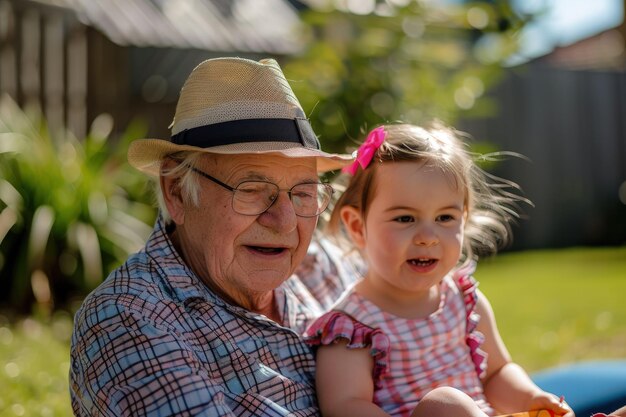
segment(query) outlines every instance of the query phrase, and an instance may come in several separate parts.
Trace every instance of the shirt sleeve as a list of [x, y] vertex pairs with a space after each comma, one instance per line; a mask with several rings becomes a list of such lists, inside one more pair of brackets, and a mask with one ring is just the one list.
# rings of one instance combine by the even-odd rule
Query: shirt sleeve
[[71, 352], [70, 389], [73, 409], [76, 416], [213, 416], [224, 417], [236, 415], [226, 402], [224, 387], [216, 383], [201, 365], [196, 353], [179, 332], [162, 324], [157, 324], [112, 302], [104, 302], [95, 307], [83, 309], [77, 316]]

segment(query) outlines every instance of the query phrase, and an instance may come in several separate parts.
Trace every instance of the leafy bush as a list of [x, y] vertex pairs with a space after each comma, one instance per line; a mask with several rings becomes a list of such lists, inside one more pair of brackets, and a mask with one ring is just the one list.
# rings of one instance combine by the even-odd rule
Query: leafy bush
[[[519, 34], [527, 19], [514, 14], [508, 2], [473, 2], [455, 5], [413, 1], [400, 2], [376, 2], [376, 10], [367, 11], [343, 10], [353, 6], [340, 6], [307, 10], [301, 15], [307, 24], [304, 36], [307, 47], [302, 53], [288, 59], [283, 68], [305, 110], [309, 112], [314, 129], [319, 134], [325, 150], [341, 152], [365, 131], [382, 123], [399, 120], [409, 123], [421, 123], [435, 117], [452, 124], [461, 114], [466, 117], [492, 114], [495, 104], [484, 98], [484, 92], [504, 74], [500, 64], [517, 51]], [[372, 3], [363, 1], [362, 8]]]
[[145, 177], [131, 168], [126, 161], [126, 148], [130, 139], [143, 136], [144, 129], [136, 122], [116, 141], [108, 137], [112, 129], [112, 120], [104, 114], [95, 120], [87, 137], [80, 140], [67, 131], [51, 132], [38, 111], [26, 112], [20, 109], [10, 97], [4, 95], [0, 100], [0, 303], [26, 313], [34, 303], [46, 310], [66, 305], [75, 296], [82, 296], [96, 286], [110, 270], [143, 244], [155, 215], [154, 208], [140, 201], [146, 201]]

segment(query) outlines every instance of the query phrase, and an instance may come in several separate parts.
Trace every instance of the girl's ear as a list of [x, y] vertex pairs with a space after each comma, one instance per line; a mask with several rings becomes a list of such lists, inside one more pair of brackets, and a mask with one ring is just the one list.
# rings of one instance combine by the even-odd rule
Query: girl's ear
[[[180, 177], [160, 175], [159, 179], [162, 196], [164, 202], [170, 216], [177, 225], [183, 224], [185, 215], [184, 203], [181, 191], [180, 181]], [[172, 168], [168, 165], [174, 164], [175, 162], [167, 158], [162, 163], [162, 169]]]
[[363, 216], [361, 214], [360, 210], [352, 206], [343, 206], [340, 210], [340, 217], [349, 236], [357, 248], [363, 249], [365, 245], [365, 224]]

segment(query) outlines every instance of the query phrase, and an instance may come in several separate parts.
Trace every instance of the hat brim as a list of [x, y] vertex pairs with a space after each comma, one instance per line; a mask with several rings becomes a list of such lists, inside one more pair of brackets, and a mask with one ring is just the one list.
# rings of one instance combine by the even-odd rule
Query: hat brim
[[142, 172], [152, 176], [158, 176], [161, 162], [167, 155], [182, 151], [193, 151], [220, 154], [277, 154], [292, 158], [316, 158], [317, 171], [321, 173], [342, 168], [354, 161], [354, 156], [346, 154], [333, 154], [314, 149], [306, 148], [298, 144], [282, 142], [250, 142], [204, 148], [188, 145], [178, 145], [164, 139], [139, 139], [130, 144], [127, 155], [130, 165]]

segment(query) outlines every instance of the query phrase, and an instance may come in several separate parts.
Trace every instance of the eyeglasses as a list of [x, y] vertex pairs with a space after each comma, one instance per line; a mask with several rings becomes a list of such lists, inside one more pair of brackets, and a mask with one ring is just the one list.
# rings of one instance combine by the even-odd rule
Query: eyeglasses
[[326, 183], [303, 183], [297, 184], [287, 190], [281, 190], [276, 184], [265, 181], [243, 181], [234, 188], [200, 170], [190, 167], [192, 171], [232, 192], [232, 207], [235, 212], [244, 215], [256, 216], [266, 212], [274, 203], [278, 199], [279, 191], [286, 191], [293, 205], [295, 214], [301, 217], [317, 217], [328, 207], [334, 191], [333, 187]]

